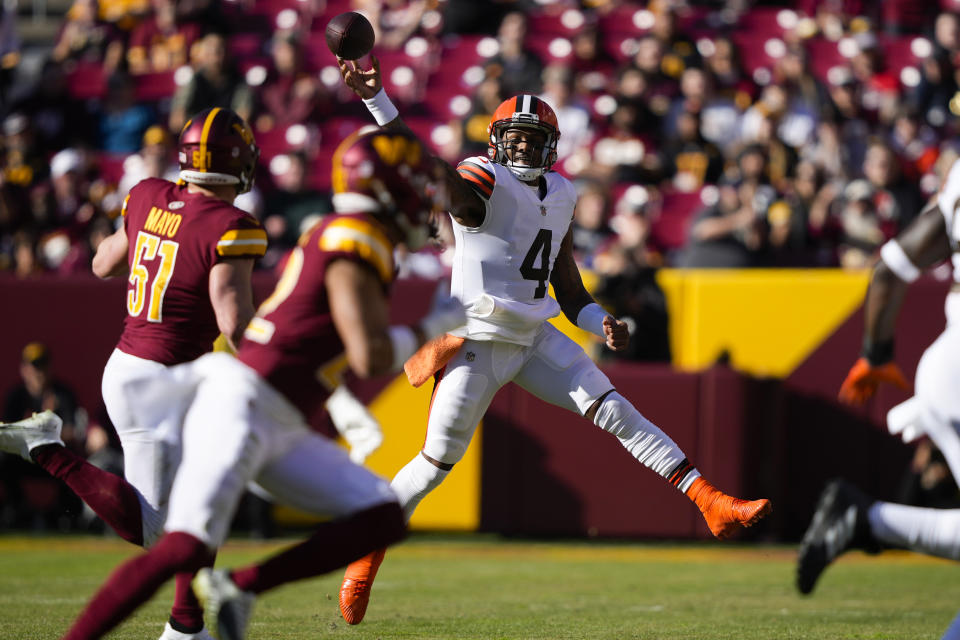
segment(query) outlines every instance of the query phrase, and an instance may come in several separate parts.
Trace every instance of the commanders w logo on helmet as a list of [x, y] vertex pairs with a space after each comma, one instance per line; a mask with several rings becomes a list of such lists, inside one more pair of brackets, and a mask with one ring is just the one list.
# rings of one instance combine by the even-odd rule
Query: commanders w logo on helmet
[[254, 181], [256, 166], [260, 151], [255, 142], [251, 127], [238, 115], [229, 109], [213, 108], [197, 113], [183, 126], [178, 145], [178, 156], [180, 167], [180, 178], [186, 182], [209, 186], [237, 184], [237, 193], [244, 193], [250, 190]]

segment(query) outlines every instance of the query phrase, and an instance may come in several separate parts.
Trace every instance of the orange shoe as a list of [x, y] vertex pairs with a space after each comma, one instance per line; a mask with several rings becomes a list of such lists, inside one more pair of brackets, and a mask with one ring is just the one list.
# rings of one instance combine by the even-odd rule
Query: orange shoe
[[384, 558], [385, 549], [379, 549], [353, 562], [347, 567], [339, 593], [339, 605], [342, 616], [347, 623], [353, 625], [358, 624], [363, 620], [369, 601], [371, 588], [377, 572]]
[[687, 495], [691, 498], [700, 509], [707, 524], [713, 534], [718, 538], [722, 539], [727, 537], [741, 528], [751, 526], [772, 511], [772, 506], [769, 500], [765, 499], [749, 501], [736, 498], [720, 491], [714, 487], [702, 477], [698, 477], [687, 491]]

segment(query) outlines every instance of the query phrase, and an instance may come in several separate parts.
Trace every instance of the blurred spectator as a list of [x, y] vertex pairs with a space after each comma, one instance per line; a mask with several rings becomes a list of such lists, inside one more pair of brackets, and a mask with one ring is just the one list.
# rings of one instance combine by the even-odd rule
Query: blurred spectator
[[944, 509], [960, 508], [960, 494], [942, 452], [927, 438], [923, 438], [917, 444], [911, 463], [903, 475], [898, 491], [897, 502], [917, 506]]
[[538, 56], [527, 48], [525, 42], [527, 31], [527, 19], [524, 13], [514, 11], [504, 16], [498, 31], [499, 52], [488, 60], [485, 66], [488, 74], [499, 75], [504, 95], [511, 96], [522, 93], [539, 93], [542, 89], [541, 79], [543, 63]]
[[227, 61], [225, 35], [218, 33], [209, 33], [200, 40], [196, 48], [197, 54], [194, 73], [190, 81], [179, 88], [173, 98], [168, 128], [172, 131], [180, 131], [189, 115], [214, 106], [218, 106], [232, 109], [248, 122], [251, 114], [253, 96], [250, 88], [242, 78], [232, 60]]
[[827, 88], [809, 70], [807, 53], [800, 45], [788, 47], [784, 55], [775, 61], [773, 86], [780, 87], [784, 94], [783, 112], [777, 134], [782, 141], [794, 148], [799, 148], [814, 139], [817, 126], [825, 114], [829, 115], [829, 102]]
[[48, 348], [42, 342], [31, 342], [24, 347], [21, 354], [20, 371], [21, 382], [7, 392], [4, 408], [3, 422], [13, 422], [30, 416], [35, 412], [50, 410], [56, 413], [63, 421], [61, 436], [66, 446], [76, 448], [83, 435], [77, 431], [79, 407], [77, 403], [75, 393], [65, 384], [53, 377], [50, 370], [50, 354]]
[[93, 146], [96, 142], [96, 129], [86, 103], [76, 98], [69, 92], [63, 65], [52, 60], [48, 60], [43, 63], [37, 81], [14, 97], [13, 111], [25, 114], [29, 114], [35, 137], [33, 143], [39, 152], [44, 153], [68, 146]]
[[689, 113], [698, 115], [700, 120], [700, 133], [707, 140], [722, 148], [729, 147], [739, 140], [740, 112], [733, 99], [724, 98], [715, 92], [710, 76], [704, 70], [697, 68], [687, 68], [680, 76], [680, 95], [673, 100], [664, 123], [664, 134], [668, 136], [676, 136], [677, 120], [681, 113]]
[[134, 80], [129, 74], [118, 72], [110, 76], [107, 87], [107, 94], [100, 106], [99, 140], [101, 149], [109, 153], [132, 153], [139, 150], [143, 134], [155, 122], [156, 117], [152, 107], [136, 102]]
[[[920, 118], [914, 113], [902, 108], [896, 117], [889, 136], [889, 143], [891, 148], [896, 155], [905, 179], [916, 184], [923, 175], [931, 170], [939, 154], [936, 134], [932, 128], [922, 122]], [[933, 195], [929, 193], [924, 195]]]
[[721, 36], [714, 39], [705, 45], [704, 68], [712, 77], [718, 95], [731, 101], [741, 110], [745, 109], [754, 98], [757, 90], [756, 86], [750, 79], [743, 68], [739, 53], [733, 41], [728, 36]]
[[691, 227], [690, 238], [680, 259], [681, 266], [689, 268], [717, 267], [726, 268], [742, 268], [756, 265], [756, 255], [761, 247], [762, 238], [760, 230], [766, 214], [766, 208], [759, 212], [754, 200], [757, 189], [755, 185], [725, 179], [720, 182], [717, 202], [705, 208], [697, 214]]
[[871, 128], [868, 118], [861, 106], [861, 89], [853, 75], [848, 69], [841, 67], [832, 72], [828, 89], [830, 96], [839, 138], [838, 144], [842, 147], [848, 167], [861, 167], [866, 150], [866, 141], [869, 136]]
[[430, 5], [426, 0], [362, 0], [357, 3], [357, 9], [367, 15], [374, 28], [376, 42], [378, 46], [388, 49], [399, 49], [419, 30], [421, 18]]
[[125, 196], [135, 184], [148, 177], [162, 178], [172, 181], [177, 181], [179, 174], [179, 165], [176, 161], [174, 140], [162, 125], [152, 125], [147, 129], [142, 138], [142, 145], [138, 153], [132, 154], [125, 159], [123, 163], [124, 172], [119, 182], [117, 190], [121, 196]]
[[331, 97], [319, 81], [318, 77], [307, 68], [303, 58], [303, 50], [298, 38], [293, 33], [281, 33], [274, 36], [271, 45], [271, 53], [273, 64], [266, 81], [259, 89], [257, 111], [254, 121], [256, 130], [265, 132], [273, 127], [318, 120], [331, 110]]
[[575, 100], [573, 94], [573, 75], [568, 67], [558, 64], [546, 66], [543, 75], [543, 92], [540, 97], [552, 107], [557, 116], [559, 128], [562, 133], [558, 141], [557, 150], [558, 160], [561, 161], [589, 142], [591, 136], [590, 123], [590, 114], [587, 108]]
[[905, 179], [893, 150], [884, 140], [874, 140], [868, 147], [863, 167], [863, 174], [874, 191], [874, 201], [878, 215], [882, 220], [890, 223], [890, 238], [905, 227], [918, 215], [923, 203], [923, 198], [915, 182]]
[[487, 128], [496, 109], [506, 98], [502, 88], [501, 78], [499, 74], [487, 75], [475, 88], [469, 113], [462, 119], [462, 155], [466, 156], [475, 155], [485, 155], [489, 146], [489, 136]]
[[11, 85], [14, 80], [15, 74], [21, 60], [20, 50], [21, 42], [16, 27], [17, 18], [15, 5], [4, 3], [0, 8], [0, 108], [5, 109], [10, 101]]
[[307, 185], [310, 174], [309, 162], [305, 154], [297, 151], [277, 156], [272, 159], [269, 166], [275, 187], [265, 195], [265, 210], [268, 216], [263, 220], [270, 239], [270, 252], [275, 248], [283, 250], [293, 247], [303, 231], [320, 217], [331, 211], [331, 204], [324, 193]]
[[872, 265], [881, 246], [887, 239], [894, 236], [893, 226], [879, 215], [876, 204], [876, 190], [867, 180], [859, 179], [850, 183], [844, 190], [840, 213], [840, 222], [842, 230], [841, 242], [838, 250], [840, 267], [851, 269], [862, 269]]
[[648, 191], [639, 184], [628, 188], [617, 204], [617, 211], [610, 223], [618, 235], [599, 251], [594, 262], [594, 268], [600, 278], [595, 294], [598, 300], [616, 317], [628, 323], [631, 330], [631, 341], [625, 351], [602, 354], [604, 358], [654, 362], [670, 362], [667, 305], [665, 295], [656, 280], [656, 272], [660, 262], [659, 257], [648, 248], [651, 225], [649, 218], [650, 197]]
[[178, 15], [177, 4], [174, 0], [151, 0], [152, 13], [135, 27], [130, 36], [126, 57], [129, 71], [133, 74], [153, 72], [171, 71], [188, 63], [190, 49], [201, 34], [201, 25]]
[[75, 0], [67, 14], [67, 19], [56, 38], [51, 57], [55, 62], [85, 62], [99, 64], [105, 76], [111, 75], [119, 66], [122, 60], [124, 46], [121, 35], [114, 25], [101, 19], [98, 14], [100, 5], [97, 0]]
[[5, 118], [2, 123], [3, 141], [3, 153], [2, 176], [0, 176], [0, 228], [9, 233], [34, 223], [30, 200], [30, 191], [47, 177], [48, 167], [42, 152], [35, 143], [35, 135], [31, 121], [26, 114], [15, 112]]
[[599, 248], [608, 243], [613, 235], [608, 223], [610, 202], [608, 190], [603, 183], [593, 180], [580, 180], [578, 184], [578, 199], [571, 228], [574, 256], [578, 264], [591, 269], [594, 257]]
[[36, 235], [32, 231], [24, 230], [19, 230], [12, 235], [11, 250], [12, 268], [15, 278], [26, 278], [43, 273], [44, 269], [39, 257]]
[[674, 75], [667, 74], [664, 70], [664, 44], [653, 35], [647, 34], [640, 38], [637, 47], [637, 51], [633, 59], [633, 65], [641, 71], [645, 77], [650, 109], [658, 116], [665, 116], [672, 100], [679, 92], [679, 71]]
[[[784, 214], [779, 211], [772, 216], [769, 242], [773, 256], [774, 264], [784, 266], [837, 266], [836, 247], [838, 229], [831, 217], [831, 208], [840, 191], [837, 180], [827, 180], [825, 172], [812, 161], [802, 160], [796, 165], [795, 174], [785, 199], [790, 208], [789, 225], [784, 225], [778, 218]], [[800, 224], [806, 228], [800, 229]]]
[[720, 177], [723, 170], [723, 158], [716, 146], [704, 139], [700, 131], [700, 118], [698, 113], [682, 112], [677, 117], [674, 135], [667, 137], [661, 156], [664, 164], [664, 177], [670, 180], [676, 189], [687, 192], [696, 191], [706, 183], [715, 183]]

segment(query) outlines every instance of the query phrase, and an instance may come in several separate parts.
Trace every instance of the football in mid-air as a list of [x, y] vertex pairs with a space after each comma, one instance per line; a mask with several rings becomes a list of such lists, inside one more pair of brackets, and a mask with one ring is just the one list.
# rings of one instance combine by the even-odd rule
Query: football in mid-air
[[374, 44], [374, 30], [369, 21], [360, 13], [349, 11], [340, 14], [331, 19], [326, 28], [325, 36], [328, 47], [339, 58], [350, 60], [355, 60], [369, 53]]

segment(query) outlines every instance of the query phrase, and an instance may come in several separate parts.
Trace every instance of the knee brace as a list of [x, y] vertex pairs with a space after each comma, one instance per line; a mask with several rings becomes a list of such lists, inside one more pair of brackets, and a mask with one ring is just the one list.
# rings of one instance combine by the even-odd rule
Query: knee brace
[[598, 409], [594, 421], [596, 425], [618, 438], [623, 446], [640, 462], [660, 475], [666, 477], [685, 457], [683, 453], [667, 435], [635, 409], [631, 403], [615, 391], [607, 395]]

